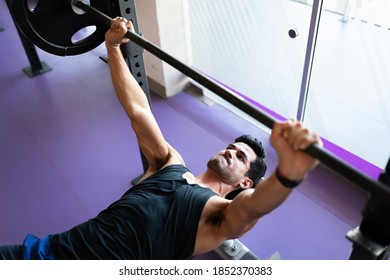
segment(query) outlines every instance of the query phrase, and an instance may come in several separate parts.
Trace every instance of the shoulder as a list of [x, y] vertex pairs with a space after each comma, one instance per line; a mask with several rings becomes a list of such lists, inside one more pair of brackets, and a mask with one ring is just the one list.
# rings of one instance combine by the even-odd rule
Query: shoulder
[[168, 158], [166, 163], [164, 166], [176, 164], [179, 164], [185, 166], [185, 162], [183, 158], [179, 152], [173, 147], [168, 143], [167, 143], [169, 151], [169, 153]]
[[167, 167], [167, 166], [176, 165], [183, 165], [185, 168], [185, 162], [184, 160], [178, 151], [168, 143], [167, 142], [169, 152], [168, 153], [167, 157], [161, 165], [159, 165], [152, 167], [152, 171], [156, 172]]
[[157, 162], [157, 164], [150, 165], [149, 167], [142, 178], [141, 181], [162, 170], [166, 169], [167, 167], [174, 166], [183, 166], [185, 169], [186, 167], [184, 160], [178, 151], [174, 148], [168, 143], [167, 142], [169, 153], [168, 151], [167, 158], [160, 162]]

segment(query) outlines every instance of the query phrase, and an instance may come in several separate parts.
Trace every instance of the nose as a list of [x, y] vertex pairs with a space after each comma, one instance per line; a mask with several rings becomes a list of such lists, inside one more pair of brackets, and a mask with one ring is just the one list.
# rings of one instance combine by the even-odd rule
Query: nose
[[232, 151], [227, 149], [226, 151], [225, 149], [225, 156], [231, 159], [232, 157]]

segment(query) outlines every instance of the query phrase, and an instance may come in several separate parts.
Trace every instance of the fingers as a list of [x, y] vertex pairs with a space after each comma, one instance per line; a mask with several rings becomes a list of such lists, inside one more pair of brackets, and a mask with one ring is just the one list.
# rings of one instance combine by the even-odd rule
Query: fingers
[[134, 32], [134, 28], [132, 22], [122, 17], [117, 17], [111, 20], [111, 27], [107, 32], [105, 37], [106, 41], [106, 46], [112, 47], [116, 47], [120, 46], [120, 44], [126, 43], [130, 40], [126, 37], [126, 33], [130, 30]]
[[302, 123], [297, 121], [298, 120], [289, 120], [290, 126], [283, 130], [283, 136], [287, 141], [293, 149], [297, 150], [304, 149], [313, 141], [310, 131], [307, 128], [303, 127]]
[[127, 31], [127, 29], [131, 29], [129, 30], [134, 31], [133, 23], [129, 20], [126, 19], [122, 17], [117, 17], [113, 19], [111, 23], [111, 27], [112, 31], [116, 33], [120, 33], [120, 31]]
[[309, 171], [315, 167], [318, 163], [316, 159], [303, 151], [313, 143], [315, 143], [322, 146], [322, 141], [318, 135], [304, 126], [301, 122], [295, 119], [291, 119], [283, 122], [275, 122], [271, 134], [271, 143], [277, 152], [279, 159], [278, 169], [291, 181], [298, 181], [305, 177]]
[[291, 119], [287, 121], [280, 123], [275, 123], [274, 129], [275, 129], [276, 135], [278, 135], [285, 139], [290, 146], [295, 150], [302, 150], [306, 148], [313, 143], [316, 143], [322, 146], [322, 142], [320, 138], [317, 134], [310, 130], [306, 127], [299, 121], [295, 119]]

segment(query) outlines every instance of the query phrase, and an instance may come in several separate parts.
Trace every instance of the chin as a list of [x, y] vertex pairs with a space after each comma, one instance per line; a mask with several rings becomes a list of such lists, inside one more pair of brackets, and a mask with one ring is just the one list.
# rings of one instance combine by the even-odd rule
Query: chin
[[223, 178], [226, 179], [230, 178], [230, 170], [228, 170], [226, 161], [225, 160], [221, 161], [222, 160], [218, 157], [215, 157], [208, 161], [207, 165], [208, 169], [212, 171], [212, 173], [216, 174], [219, 178]]

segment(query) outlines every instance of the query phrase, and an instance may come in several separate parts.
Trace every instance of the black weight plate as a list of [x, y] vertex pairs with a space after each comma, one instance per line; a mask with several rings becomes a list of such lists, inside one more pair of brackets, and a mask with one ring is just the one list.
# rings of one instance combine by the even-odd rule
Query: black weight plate
[[[87, 52], [95, 48], [104, 41], [104, 37], [107, 27], [99, 22], [95, 19], [87, 14], [76, 14], [67, 0], [39, 0], [34, 9], [30, 9], [28, 0], [13, 0], [11, 5], [15, 20], [15, 23], [24, 35], [36, 46], [49, 53], [62, 56], [72, 55], [76, 55]], [[106, 0], [102, 1], [95, 0], [91, 0], [90, 5], [109, 16], [113, 16], [113, 1]], [[77, 41], [72, 39], [77, 32], [88, 27], [97, 28], [92, 32], [86, 33], [88, 36]]]

